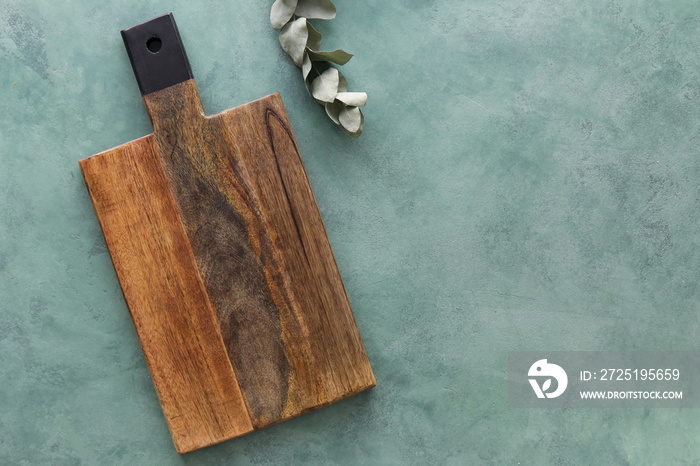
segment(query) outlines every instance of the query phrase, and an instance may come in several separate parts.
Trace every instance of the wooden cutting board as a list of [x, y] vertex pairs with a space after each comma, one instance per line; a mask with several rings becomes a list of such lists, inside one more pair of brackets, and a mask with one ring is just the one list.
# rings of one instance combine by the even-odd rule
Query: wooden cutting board
[[351, 396], [376, 385], [290, 125], [278, 93], [212, 116], [205, 115], [173, 17], [170, 13], [121, 32], [155, 132], [79, 162], [177, 451], [183, 453], [236, 437]]

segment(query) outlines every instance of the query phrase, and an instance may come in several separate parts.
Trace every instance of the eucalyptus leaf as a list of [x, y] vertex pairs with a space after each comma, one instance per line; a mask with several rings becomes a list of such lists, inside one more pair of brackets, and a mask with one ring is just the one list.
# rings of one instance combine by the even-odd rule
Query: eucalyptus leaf
[[308, 31], [305, 18], [299, 18], [294, 21], [287, 24], [283, 27], [279, 35], [279, 40], [282, 47], [297, 66], [301, 67], [304, 58], [306, 45], [308, 37]]
[[311, 86], [311, 92], [313, 97], [320, 102], [327, 102], [331, 103], [333, 102], [338, 91], [339, 79], [339, 73], [337, 69], [331, 67], [325, 71], [319, 76], [312, 81]]
[[296, 65], [300, 67], [305, 86], [319, 104], [323, 105], [328, 117], [335, 123], [339, 125], [349, 134], [354, 137], [360, 136], [363, 130], [364, 116], [359, 107], [364, 106], [367, 101], [367, 94], [363, 92], [348, 92], [348, 82], [340, 71], [331, 64], [344, 65], [354, 56], [340, 49], [329, 51], [319, 51], [323, 36], [308, 22], [306, 18], [325, 19], [334, 19], [337, 10], [331, 0], [275, 0], [270, 12], [270, 20], [274, 29], [280, 30], [279, 37], [280, 44]]
[[297, 16], [302, 16], [311, 19], [320, 19], [329, 20], [335, 18], [336, 14], [336, 8], [331, 0], [298, 0], [295, 12]]
[[357, 134], [359, 137], [359, 132], [361, 132], [363, 123], [363, 117], [362, 113], [359, 108], [350, 106], [351, 107], [345, 107], [340, 111], [339, 116], [339, 121], [342, 126], [346, 131], [352, 135]]
[[305, 85], [307, 89], [307, 91], [309, 90], [308, 85], [307, 78], [312, 68], [312, 63], [307, 53], [306, 55], [305, 53], [302, 65], [302, 73]]
[[347, 92], [348, 88], [347, 80], [346, 79], [343, 74], [340, 71], [338, 72], [339, 76], [338, 92]]
[[321, 44], [322, 39], [322, 35], [307, 21], [308, 35], [306, 46], [308, 48], [315, 51], [319, 49]]
[[338, 125], [340, 124], [339, 117], [340, 112], [345, 108], [343, 103], [336, 99], [331, 103], [326, 103], [325, 108], [326, 112], [330, 119], [334, 121]]
[[365, 105], [367, 101], [367, 94], [363, 92], [337, 92], [336, 99], [345, 104], [349, 106], [361, 107]]
[[363, 130], [364, 118], [363, 114], [361, 114], [361, 120], [359, 129], [355, 132], [349, 132], [346, 130], [351, 137], [357, 138], [361, 135]]
[[364, 116], [360, 110], [360, 125], [357, 131], [353, 132], [348, 132], [351, 136], [356, 138], [360, 136], [362, 134], [364, 122]]
[[297, 6], [298, 0], [276, 0], [271, 7], [270, 16], [270, 21], [274, 29], [277, 30], [281, 29], [292, 17]]
[[332, 51], [309, 51], [309, 55], [312, 61], [327, 61], [335, 63], [339, 65], [343, 65], [347, 63], [354, 55], [339, 49]]

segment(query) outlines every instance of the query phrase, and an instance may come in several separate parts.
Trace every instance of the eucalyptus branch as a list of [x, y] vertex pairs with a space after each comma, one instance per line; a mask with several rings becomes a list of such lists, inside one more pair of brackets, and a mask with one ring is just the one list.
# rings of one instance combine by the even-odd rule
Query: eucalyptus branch
[[[296, 65], [301, 68], [305, 86], [317, 102], [325, 107], [328, 117], [352, 136], [357, 137], [362, 133], [364, 118], [360, 108], [366, 104], [367, 94], [363, 92], [348, 92], [347, 79], [331, 64], [344, 65], [354, 56], [340, 49], [332, 51], [319, 51], [322, 35], [306, 20], [311, 19], [331, 20], [336, 17], [336, 9], [331, 0], [276, 0], [271, 8], [270, 19], [273, 29], [280, 30], [279, 40], [282, 47]], [[311, 79], [310, 75], [313, 68], [316, 76]]]

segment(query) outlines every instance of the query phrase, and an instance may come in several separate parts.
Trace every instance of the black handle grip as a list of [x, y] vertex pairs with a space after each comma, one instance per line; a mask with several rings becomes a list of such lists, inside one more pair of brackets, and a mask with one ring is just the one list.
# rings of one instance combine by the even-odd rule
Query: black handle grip
[[146, 95], [152, 93], [193, 78], [190, 67], [173, 15], [170, 13], [121, 31], [128, 55], [142, 95]]

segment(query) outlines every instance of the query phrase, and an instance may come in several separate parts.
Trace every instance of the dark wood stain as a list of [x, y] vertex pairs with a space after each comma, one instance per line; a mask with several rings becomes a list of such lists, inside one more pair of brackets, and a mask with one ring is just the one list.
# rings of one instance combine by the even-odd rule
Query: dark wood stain
[[[154, 135], [200, 271], [209, 296], [216, 310], [229, 356], [253, 418], [265, 421], [279, 418], [286, 402], [289, 367], [282, 343], [280, 318], [264, 273], [261, 259], [249, 241], [250, 232], [261, 227], [247, 224], [259, 221], [250, 214], [246, 223], [243, 212], [251, 210], [251, 199], [235, 170], [225, 183], [216, 167], [224, 161], [234, 162], [235, 147], [225, 143], [217, 117], [205, 118], [195, 86], [178, 85], [144, 97], [154, 125]], [[226, 196], [234, 190], [239, 196]]]

